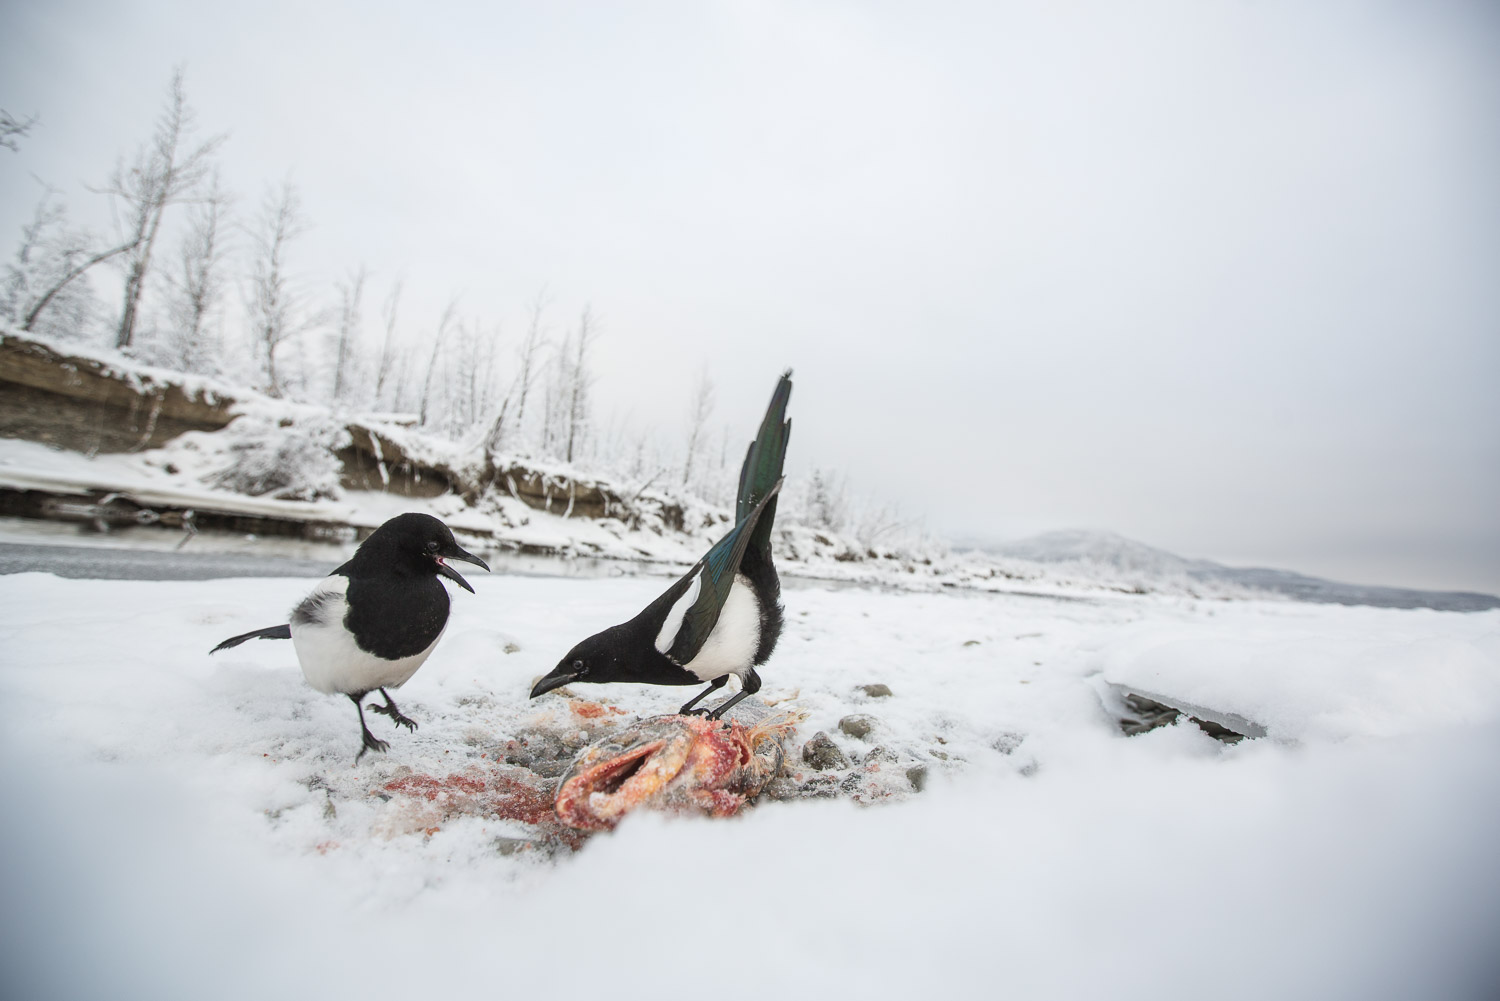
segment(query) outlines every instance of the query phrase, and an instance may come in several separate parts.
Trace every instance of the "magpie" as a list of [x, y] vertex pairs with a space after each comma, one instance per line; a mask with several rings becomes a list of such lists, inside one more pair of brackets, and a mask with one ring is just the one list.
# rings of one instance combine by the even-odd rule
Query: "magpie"
[[[681, 707], [680, 714], [700, 713], [716, 720], [742, 699], [759, 691], [762, 682], [754, 667], [764, 663], [772, 653], [784, 625], [778, 576], [772, 561], [771, 534], [791, 424], [784, 416], [792, 388], [790, 370], [780, 378], [756, 439], [751, 443], [740, 475], [734, 528], [679, 580], [632, 619], [591, 636], [575, 646], [531, 691], [532, 699], [571, 682], [695, 685], [707, 682], [709, 686]], [[693, 708], [700, 700], [726, 684], [731, 674], [741, 679], [741, 691], [711, 711]]]
[[443, 561], [452, 558], [490, 569], [483, 560], [459, 547], [449, 529], [437, 518], [421, 513], [404, 513], [384, 523], [360, 545], [352, 558], [321, 581], [291, 612], [290, 623], [255, 630], [222, 641], [210, 653], [236, 646], [249, 639], [291, 639], [307, 683], [321, 692], [346, 694], [357, 707], [363, 741], [355, 763], [369, 750], [386, 752], [388, 743], [373, 736], [366, 724], [361, 700], [373, 691], [379, 691], [386, 705], [371, 705], [372, 711], [390, 717], [394, 724], [415, 731], [417, 723], [399, 711], [386, 689], [401, 687], [429, 657], [445, 629], [449, 614], [449, 594], [437, 577], [446, 577], [473, 593], [467, 581]]

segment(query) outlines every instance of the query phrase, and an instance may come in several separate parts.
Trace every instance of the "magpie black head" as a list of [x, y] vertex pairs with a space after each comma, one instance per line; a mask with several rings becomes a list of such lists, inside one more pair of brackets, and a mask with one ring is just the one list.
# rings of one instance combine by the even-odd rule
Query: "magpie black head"
[[[576, 644], [553, 670], [534, 685], [529, 697], [535, 698], [552, 690], [574, 682], [604, 683], [636, 681], [662, 683], [683, 683], [674, 676], [683, 674], [689, 682], [698, 680], [671, 663], [654, 648], [648, 640], [643, 641], [636, 634], [639, 630], [639, 623], [633, 620], [602, 631]], [[663, 669], [675, 677], [672, 682], [650, 676]]]
[[421, 513], [405, 513], [387, 521], [362, 543], [355, 555], [341, 570], [350, 576], [374, 576], [384, 574], [409, 575], [437, 574], [452, 580], [473, 594], [473, 589], [465, 579], [444, 562], [448, 559], [459, 560], [474, 564], [488, 571], [489, 567], [482, 559], [464, 550], [457, 544], [451, 531], [437, 518]]
[[534, 698], [560, 687], [577, 681], [604, 682], [616, 680], [620, 658], [619, 637], [615, 635], [622, 627], [616, 626], [588, 638], [575, 645], [553, 670], [534, 685], [529, 697]]

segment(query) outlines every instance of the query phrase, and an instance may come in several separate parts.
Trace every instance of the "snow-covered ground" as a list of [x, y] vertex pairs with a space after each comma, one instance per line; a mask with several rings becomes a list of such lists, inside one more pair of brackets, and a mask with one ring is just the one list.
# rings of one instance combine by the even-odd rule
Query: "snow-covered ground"
[[[33, 998], [476, 997], [978, 997], [1479, 998], [1500, 987], [1500, 612], [1469, 614], [1137, 596], [1073, 599], [789, 584], [787, 632], [764, 673], [767, 695], [807, 712], [798, 740], [826, 730], [856, 761], [877, 742], [929, 768], [926, 789], [864, 808], [846, 800], [767, 802], [731, 821], [637, 815], [573, 853], [501, 852], [527, 825], [474, 813], [439, 817], [423, 798], [390, 794], [405, 776], [472, 775], [513, 734], [566, 721], [565, 699], [525, 700], [528, 685], [583, 635], [632, 614], [662, 588], [659, 578], [548, 579], [474, 573], [439, 650], [396, 699], [422, 726], [412, 735], [370, 718], [392, 750], [354, 765], [358, 731], [350, 703], [306, 687], [288, 643], [256, 642], [209, 658], [206, 651], [224, 636], [280, 621], [309, 583], [289, 578], [156, 583], [68, 580], [38, 573], [0, 577], [0, 672], [6, 996]], [[1164, 690], [1265, 724], [1271, 736], [1224, 746], [1186, 722], [1127, 739], [1105, 707], [1111, 681]], [[632, 715], [675, 707], [686, 690], [577, 686]], [[837, 720], [854, 712], [879, 720], [865, 741], [840, 734]], [[889, 698], [860, 692], [870, 682], [889, 685]]]

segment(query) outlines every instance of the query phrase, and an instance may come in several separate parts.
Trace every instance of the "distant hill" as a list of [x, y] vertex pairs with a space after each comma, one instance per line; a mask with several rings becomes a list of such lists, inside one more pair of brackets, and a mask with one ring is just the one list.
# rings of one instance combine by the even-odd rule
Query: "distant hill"
[[1300, 601], [1397, 608], [1427, 608], [1451, 611], [1478, 611], [1500, 608], [1500, 597], [1472, 592], [1435, 591], [1360, 585], [1337, 582], [1279, 569], [1231, 567], [1205, 560], [1189, 559], [1106, 531], [1064, 530], [1010, 542], [974, 544], [974, 548], [1008, 558], [1048, 564], [1070, 563], [1106, 568], [1124, 574], [1157, 578], [1186, 577], [1190, 579], [1282, 594]]

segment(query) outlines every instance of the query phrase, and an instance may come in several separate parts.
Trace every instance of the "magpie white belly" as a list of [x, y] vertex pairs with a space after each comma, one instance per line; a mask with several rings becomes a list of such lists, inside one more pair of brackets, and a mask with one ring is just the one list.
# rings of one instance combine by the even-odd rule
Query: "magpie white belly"
[[343, 623], [348, 609], [345, 595], [349, 579], [333, 574], [320, 583], [294, 612], [290, 626], [291, 637], [307, 683], [321, 692], [350, 694], [400, 686], [414, 674], [430, 655], [441, 638], [442, 629], [426, 648], [415, 654], [397, 659], [385, 659], [361, 649]]
[[325, 693], [357, 693], [382, 688], [399, 687], [415, 673], [430, 655], [442, 635], [424, 650], [412, 656], [394, 660], [383, 659], [358, 648], [353, 637], [341, 625], [313, 624], [299, 626], [294, 624], [291, 629], [292, 640], [306, 680], [314, 688]]
[[760, 606], [753, 589], [744, 574], [737, 575], [715, 625], [698, 654], [683, 666], [706, 683], [729, 673], [741, 677], [753, 667], [754, 657], [759, 645], [761, 623]]

